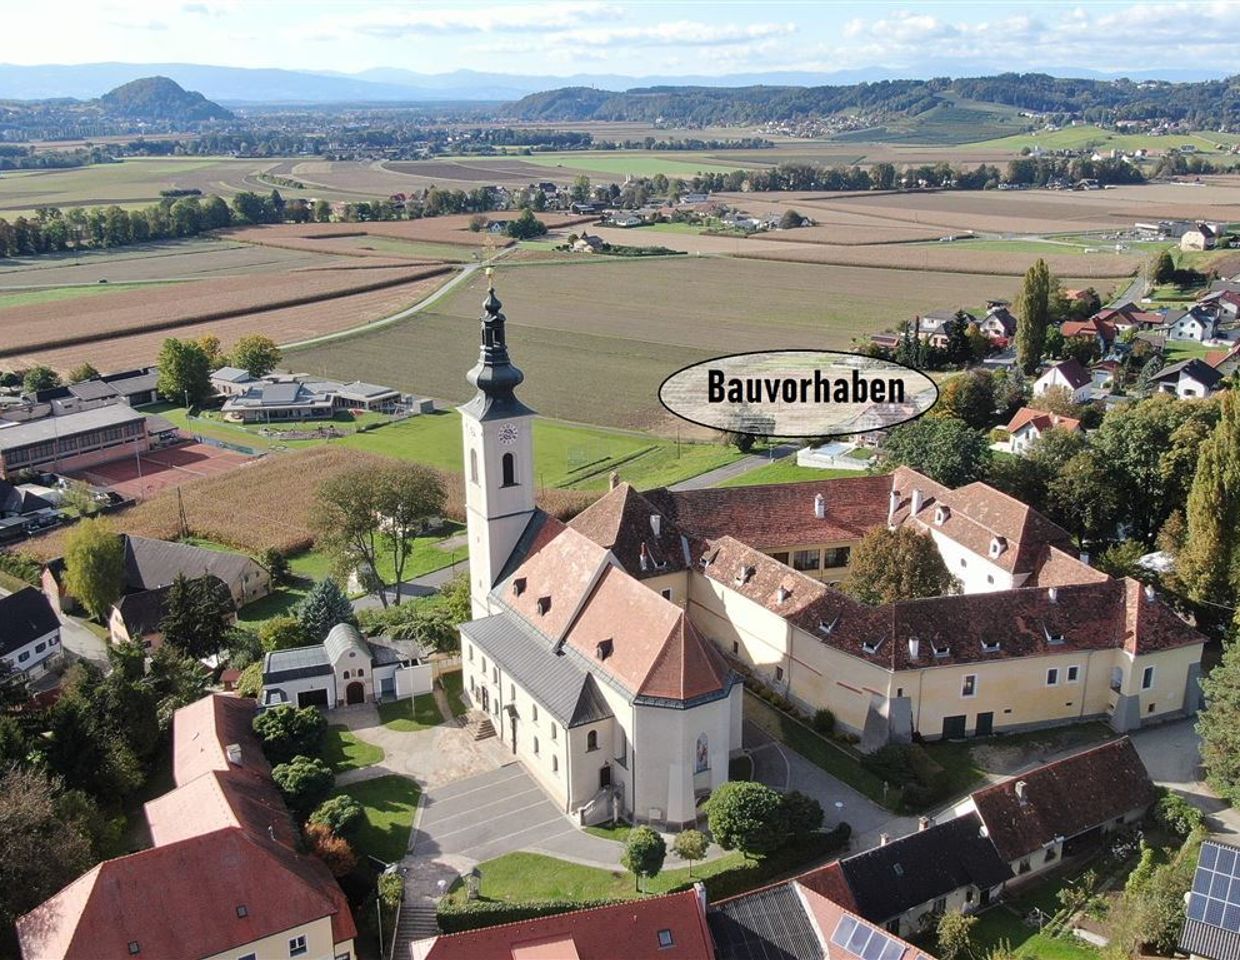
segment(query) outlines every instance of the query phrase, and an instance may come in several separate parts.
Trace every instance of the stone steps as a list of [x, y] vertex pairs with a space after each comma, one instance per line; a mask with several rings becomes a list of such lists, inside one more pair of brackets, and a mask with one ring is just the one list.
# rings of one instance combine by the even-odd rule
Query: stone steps
[[436, 936], [439, 932], [434, 902], [425, 898], [406, 899], [402, 904], [391, 956], [403, 960], [409, 956], [409, 945], [414, 941]]

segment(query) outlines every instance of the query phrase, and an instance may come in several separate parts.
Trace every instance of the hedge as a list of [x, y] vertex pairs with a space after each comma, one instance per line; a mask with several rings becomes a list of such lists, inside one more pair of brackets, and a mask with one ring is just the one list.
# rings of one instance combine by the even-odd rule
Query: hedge
[[479, 900], [460, 903], [441, 902], [437, 914], [438, 925], [443, 934], [450, 934], [500, 924], [516, 922], [580, 910], [613, 905], [627, 901], [602, 899], [577, 901], [567, 900], [534, 901], [521, 903], [498, 902]]

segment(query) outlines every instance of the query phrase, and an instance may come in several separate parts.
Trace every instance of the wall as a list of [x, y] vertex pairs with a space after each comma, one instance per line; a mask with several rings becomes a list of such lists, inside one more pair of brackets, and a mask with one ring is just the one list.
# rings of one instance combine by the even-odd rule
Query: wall
[[[989, 559], [970, 550], [951, 539], [931, 523], [927, 528], [949, 572], [960, 580], [963, 594], [971, 594], [1006, 590], [1020, 585], [1026, 577], [1017, 577]], [[1015, 548], [1010, 542], [1006, 549], [1010, 551]]]
[[235, 960], [248, 954], [254, 954], [257, 960], [289, 960], [289, 940], [299, 935], [306, 936], [306, 954], [299, 955], [306, 960], [331, 960], [346, 953], [353, 956], [353, 942], [349, 940], [338, 944], [333, 941], [330, 917], [324, 917], [279, 933], [242, 945], [203, 960]]
[[353, 649], [347, 649], [341, 659], [333, 663], [336, 696], [335, 705], [344, 705], [346, 701], [348, 685], [359, 681], [363, 683], [363, 697], [361, 702], [370, 702], [374, 700], [375, 690], [370, 658]]
[[[7, 663], [18, 673], [23, 673], [30, 678], [38, 677], [45, 673], [51, 660], [61, 654], [60, 631], [58, 627], [48, 633], [0, 657], [0, 661]], [[44, 646], [42, 650], [38, 649], [40, 645]], [[24, 654], [26, 659], [22, 660]]]
[[[432, 667], [429, 662], [406, 668], [395, 667], [394, 672], [396, 684], [396, 694], [398, 698], [406, 698], [431, 692], [433, 684], [432, 675]], [[376, 679], [377, 683], [385, 674], [380, 670]]]

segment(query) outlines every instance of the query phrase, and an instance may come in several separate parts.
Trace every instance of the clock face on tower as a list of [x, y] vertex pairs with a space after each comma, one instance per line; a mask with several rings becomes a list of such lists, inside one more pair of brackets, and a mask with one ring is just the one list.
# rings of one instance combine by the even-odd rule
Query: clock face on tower
[[519, 436], [519, 429], [514, 423], [506, 423], [500, 426], [497, 436], [500, 443], [506, 445], [510, 445], [516, 442]]

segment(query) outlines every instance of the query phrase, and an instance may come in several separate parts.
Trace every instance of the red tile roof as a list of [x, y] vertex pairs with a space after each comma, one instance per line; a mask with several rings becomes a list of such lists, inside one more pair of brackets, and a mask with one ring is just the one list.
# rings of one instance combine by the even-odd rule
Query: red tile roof
[[797, 877], [796, 882], [803, 887], [849, 911], [855, 911], [857, 906], [838, 860], [827, 865]]
[[1141, 310], [1134, 303], [1128, 303], [1116, 308], [1104, 308], [1094, 315], [1094, 318], [1109, 322], [1116, 326], [1161, 326], [1164, 321], [1162, 313]]
[[811, 887], [802, 879], [797, 883], [808, 911], [813, 916], [817, 928], [821, 933], [828, 960], [863, 960], [861, 955], [835, 943], [831, 940], [844, 917], [850, 917], [860, 928], [875, 932], [883, 939], [879, 941], [894, 945], [888, 946], [882, 954], [883, 960], [933, 960], [930, 954], [872, 923], [846, 908], [832, 898], [821, 894]]
[[177, 785], [185, 784], [209, 771], [223, 771], [236, 768], [227, 759], [227, 745], [235, 744], [240, 747], [241, 767], [262, 776], [269, 776], [270, 768], [252, 726], [256, 711], [255, 703], [252, 699], [212, 694], [176, 711], [173, 720], [173, 775]]
[[1050, 367], [1039, 379], [1057, 371], [1064, 380], [1075, 390], [1091, 382], [1091, 376], [1079, 362], [1074, 359], [1068, 359]]
[[1114, 340], [1117, 332], [1113, 323], [1108, 320], [1095, 316], [1083, 321], [1069, 321], [1061, 324], [1061, 333], [1066, 338], [1078, 336], [1097, 336], [1109, 343]]
[[568, 525], [601, 546], [610, 550], [628, 573], [638, 579], [686, 569], [685, 548], [680, 530], [648, 500], [627, 483], [621, 483], [575, 517]]
[[[1024, 857], [1058, 838], [1069, 838], [1154, 802], [1157, 792], [1131, 740], [1125, 737], [1044, 766], [973, 793], [972, 800], [1002, 858], [1010, 862]], [[1018, 796], [1019, 783], [1024, 783], [1024, 803]]]
[[1080, 430], [1080, 420], [1066, 417], [1029, 407], [1022, 407], [1014, 415], [1005, 429], [1010, 433], [1014, 433], [1027, 425], [1032, 424], [1041, 432], [1054, 428], [1059, 428], [1072, 432]]
[[[704, 904], [695, 889], [679, 893], [490, 927], [418, 941], [412, 945], [412, 960], [714, 960], [714, 946], [705, 918]], [[664, 948], [659, 945], [659, 931], [670, 931], [672, 944]]]
[[606, 549], [576, 530], [559, 524], [558, 528], [541, 536], [511, 577], [502, 599], [515, 612], [553, 641], [560, 639], [587, 598], [605, 567], [610, 566]]
[[[730, 536], [758, 549], [776, 549], [795, 545], [858, 540], [868, 529], [886, 522], [890, 480], [883, 476], [861, 476], [795, 483], [680, 491], [654, 490], [644, 496], [691, 537], [705, 539]], [[825, 499], [825, 517], [815, 517], [815, 497], [820, 493]]]

